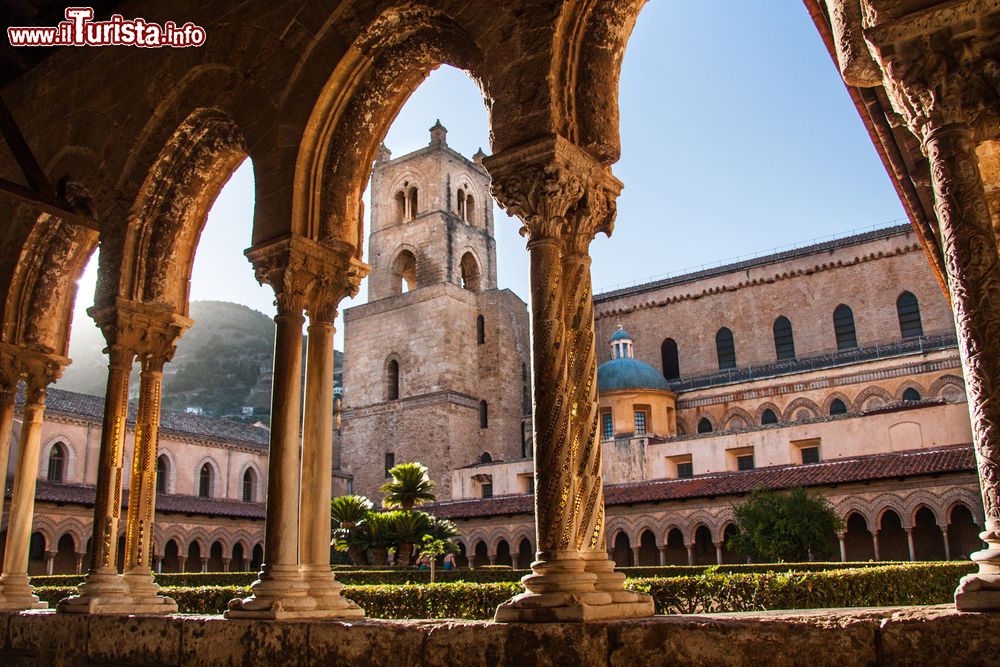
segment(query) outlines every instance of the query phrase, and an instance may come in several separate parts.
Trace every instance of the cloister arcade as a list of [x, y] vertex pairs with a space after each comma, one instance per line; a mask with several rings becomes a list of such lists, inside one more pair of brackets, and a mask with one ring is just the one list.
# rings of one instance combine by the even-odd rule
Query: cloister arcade
[[[258, 279], [274, 288], [277, 306], [264, 562], [251, 597], [231, 603], [228, 618], [360, 617], [361, 609], [343, 597], [329, 567], [333, 322], [338, 306], [364, 277], [361, 195], [383, 137], [399, 108], [430, 70], [446, 63], [467, 71], [479, 84], [490, 114], [492, 155], [484, 159], [498, 203], [521, 220], [530, 258], [534, 374], [535, 560], [526, 593], [497, 610], [498, 621], [578, 620], [652, 615], [651, 598], [626, 591], [608, 556], [597, 425], [593, 309], [588, 246], [597, 233], [612, 234], [621, 182], [610, 171], [619, 156], [617, 85], [623, 53], [645, 0], [486, 3], [448, 0], [428, 4], [347, 2], [301, 11], [297, 4], [254, 5], [176, 2], [169, 12], [204, 26], [210, 37], [204, 48], [165, 50], [155, 62], [139, 49], [115, 49], [115, 67], [108, 67], [106, 50], [58, 49], [3, 82], [13, 121], [6, 124], [5, 175], [23, 174], [30, 187], [5, 188], [0, 235], [0, 444], [10, 440], [15, 388], [23, 379], [27, 396], [0, 589], [0, 608], [38, 607], [27, 580], [33, 500], [46, 388], [69, 362], [65, 355], [76, 281], [98, 241], [100, 270], [92, 314], [108, 340], [109, 374], [89, 566], [78, 594], [60, 602], [60, 613], [165, 613], [177, 608], [153, 583], [156, 426], [163, 368], [190, 322], [187, 298], [192, 261], [208, 208], [233, 170], [248, 157], [254, 161], [256, 194], [250, 259]], [[956, 598], [962, 609], [1000, 608], [999, 388], [1000, 262], [994, 230], [997, 140], [996, 25], [1000, 12], [994, 2], [805, 1], [892, 178], [954, 309], [986, 510], [982, 571], [964, 579]], [[122, 425], [128, 405], [129, 371], [141, 365], [137, 452], [128, 515], [122, 516]], [[718, 532], [706, 525], [688, 533], [707, 561]], [[897, 513], [904, 529], [928, 530], [927, 512]], [[142, 1], [128, 7], [144, 17], [160, 17], [164, 8]], [[300, 388], [302, 338], [308, 316], [306, 390]], [[889, 515], [866, 517], [866, 526], [896, 527]], [[211, 556], [211, 543], [195, 542], [198, 557]], [[124, 549], [116, 538], [125, 525]]]

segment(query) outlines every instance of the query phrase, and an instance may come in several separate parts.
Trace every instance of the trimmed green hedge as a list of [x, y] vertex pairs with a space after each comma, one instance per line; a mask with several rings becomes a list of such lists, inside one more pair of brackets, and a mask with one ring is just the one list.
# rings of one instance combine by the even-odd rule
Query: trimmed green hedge
[[[625, 583], [629, 588], [653, 595], [658, 614], [745, 611], [836, 607], [884, 606], [934, 604], [950, 602], [960, 577], [975, 570], [975, 565], [969, 562], [881, 566], [810, 572], [721, 573], [712, 571], [695, 576], [630, 579]], [[516, 582], [470, 583], [461, 582], [429, 585], [367, 585], [345, 586], [345, 595], [360, 604], [372, 618], [448, 618], [487, 619], [492, 617], [497, 605], [523, 591], [521, 584]], [[163, 593], [177, 600], [181, 613], [222, 613], [231, 598], [249, 596], [249, 586], [163, 587]], [[52, 604], [76, 591], [70, 586], [36, 587], [36, 595]]]
[[[616, 568], [630, 578], [665, 578], [681, 576], [695, 576], [714, 571], [720, 573], [797, 572], [837, 570], [848, 568], [882, 567], [904, 563], [881, 561], [870, 561], [855, 563], [818, 563], [739, 564], [718, 566], [653, 566]], [[346, 585], [399, 585], [429, 583], [429, 572], [404, 568], [382, 569], [365, 569], [334, 567], [337, 579]], [[257, 572], [217, 572], [213, 573], [164, 573], [156, 576], [156, 581], [163, 586], [248, 586], [257, 578]], [[448, 571], [438, 568], [436, 574], [436, 582], [465, 582], [474, 583], [517, 582], [531, 571], [488, 567], [472, 569], [464, 568]], [[73, 575], [34, 576], [30, 582], [36, 586], [71, 586], [81, 581], [81, 576]]]

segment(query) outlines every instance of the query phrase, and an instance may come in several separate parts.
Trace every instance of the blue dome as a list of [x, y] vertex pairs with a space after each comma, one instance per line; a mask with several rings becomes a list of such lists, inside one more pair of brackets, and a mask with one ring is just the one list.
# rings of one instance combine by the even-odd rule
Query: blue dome
[[641, 389], [668, 390], [669, 386], [662, 374], [649, 364], [633, 358], [621, 358], [608, 361], [600, 365], [597, 370], [598, 382], [598, 392], [622, 389]]
[[610, 340], [612, 343], [616, 341], [623, 340], [632, 340], [632, 338], [623, 328], [619, 327], [614, 333], [611, 337]]

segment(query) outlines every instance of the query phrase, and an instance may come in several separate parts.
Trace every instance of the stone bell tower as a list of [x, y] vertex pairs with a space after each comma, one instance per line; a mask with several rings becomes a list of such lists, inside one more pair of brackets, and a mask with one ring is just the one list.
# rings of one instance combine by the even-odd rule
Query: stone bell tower
[[446, 145], [446, 129], [438, 121], [430, 130], [429, 146], [392, 160], [389, 149], [382, 147], [372, 173], [368, 303], [345, 311], [344, 406], [341, 434], [341, 467], [337, 476], [350, 481], [351, 491], [377, 500], [389, 466], [416, 460], [426, 465], [437, 484], [438, 499], [450, 497], [451, 470], [501, 460], [509, 461], [530, 456], [530, 410], [528, 318], [526, 304], [511, 291], [497, 288], [493, 211], [489, 176], [482, 165], [482, 150], [470, 160]]

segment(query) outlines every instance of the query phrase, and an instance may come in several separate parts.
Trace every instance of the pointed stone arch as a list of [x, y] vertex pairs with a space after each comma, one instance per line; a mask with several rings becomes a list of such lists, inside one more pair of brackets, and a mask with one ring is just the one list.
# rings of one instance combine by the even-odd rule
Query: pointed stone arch
[[966, 401], [965, 386], [963, 378], [957, 375], [946, 374], [939, 377], [928, 387], [927, 398], [941, 398], [950, 403], [957, 403]]
[[804, 414], [810, 415], [804, 419], [811, 419], [820, 416], [820, 410], [817, 404], [809, 398], [800, 397], [791, 401], [785, 408], [780, 419], [784, 422], [803, 421], [799, 418]]
[[871, 410], [892, 403], [894, 400], [891, 394], [880, 386], [869, 386], [862, 390], [855, 398], [852, 408], [852, 412], [859, 413], [867, 410]]
[[724, 431], [739, 430], [755, 426], [757, 423], [752, 415], [742, 407], [737, 406], [729, 409], [720, 420], [721, 428]]

